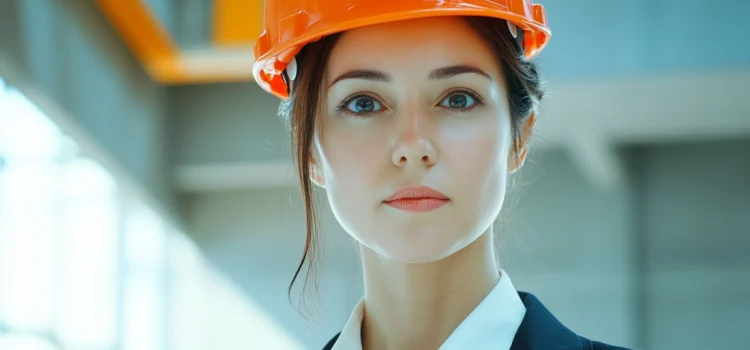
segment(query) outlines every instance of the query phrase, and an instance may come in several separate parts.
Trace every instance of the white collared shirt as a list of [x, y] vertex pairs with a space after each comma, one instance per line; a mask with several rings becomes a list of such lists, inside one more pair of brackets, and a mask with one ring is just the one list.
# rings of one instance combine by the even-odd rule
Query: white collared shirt
[[[505, 271], [501, 270], [501, 276], [499, 282], [471, 313], [462, 322], [439, 348], [441, 350], [485, 349], [506, 350], [510, 348], [516, 333], [526, 313], [526, 309], [511, 281]], [[361, 327], [364, 314], [364, 298], [356, 306], [334, 346], [331, 350], [362, 350], [361, 337]]]

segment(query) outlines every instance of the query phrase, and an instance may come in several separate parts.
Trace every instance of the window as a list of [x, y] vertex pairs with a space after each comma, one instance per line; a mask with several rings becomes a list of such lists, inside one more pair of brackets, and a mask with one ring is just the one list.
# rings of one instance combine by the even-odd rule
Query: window
[[18, 90], [8, 86], [0, 78], [0, 350], [120, 349], [131, 350], [250, 348], [296, 349], [301, 347], [280, 328], [273, 324], [233, 285], [211, 267], [191, 240], [165, 220], [149, 205], [122, 186], [117, 178], [60, 128]]
[[[0, 82], [0, 187], [0, 323], [5, 331], [2, 336], [3, 349], [20, 349], [43, 348], [48, 346], [56, 321], [59, 290], [57, 257], [58, 251], [54, 243], [59, 239], [57, 228], [59, 212], [59, 160], [65, 157], [69, 145], [65, 144], [58, 128], [21, 94], [17, 90], [9, 89]], [[27, 334], [39, 334], [45, 336], [35, 339]]]

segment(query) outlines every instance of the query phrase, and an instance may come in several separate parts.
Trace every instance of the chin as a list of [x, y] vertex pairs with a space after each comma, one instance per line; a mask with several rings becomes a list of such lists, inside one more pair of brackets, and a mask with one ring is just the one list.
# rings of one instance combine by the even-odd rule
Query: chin
[[462, 237], [450, 237], [458, 231], [446, 232], [449, 230], [442, 229], [421, 227], [423, 228], [408, 230], [392, 230], [388, 235], [379, 237], [371, 248], [380, 255], [390, 260], [406, 263], [429, 263], [441, 260], [453, 254], [465, 246], [459, 243], [463, 241]]

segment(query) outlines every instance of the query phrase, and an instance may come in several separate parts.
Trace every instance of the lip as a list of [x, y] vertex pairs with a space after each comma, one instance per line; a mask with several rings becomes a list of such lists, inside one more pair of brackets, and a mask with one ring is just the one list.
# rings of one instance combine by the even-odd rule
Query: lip
[[394, 193], [383, 202], [385, 204], [400, 210], [408, 212], [428, 212], [439, 208], [446, 204], [450, 199], [440, 192], [427, 186], [407, 186]]

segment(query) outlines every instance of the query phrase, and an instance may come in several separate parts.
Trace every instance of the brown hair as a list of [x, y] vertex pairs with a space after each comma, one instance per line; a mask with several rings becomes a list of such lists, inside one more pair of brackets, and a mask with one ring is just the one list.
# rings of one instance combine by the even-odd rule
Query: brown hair
[[[306, 262], [308, 266], [302, 293], [310, 280], [317, 289], [317, 284], [315, 272], [318, 243], [318, 222], [311, 178], [311, 165], [314, 161], [313, 143], [316, 119], [321, 107], [322, 84], [327, 63], [330, 55], [341, 34], [333, 34], [313, 43], [308, 44], [297, 54], [298, 74], [290, 91], [290, 98], [282, 103], [279, 109], [279, 115], [288, 122], [292, 136], [292, 148], [306, 213], [306, 241], [302, 257], [288, 289], [290, 300], [292, 288]], [[522, 125], [529, 117], [543, 97], [542, 85], [534, 63], [524, 59], [520, 41], [511, 36], [505, 21], [500, 19], [485, 17], [465, 17], [468, 23], [491, 47], [497, 56], [503, 72], [508, 93], [513, 140], [517, 140], [520, 136]], [[517, 143], [513, 141], [512, 145], [517, 157]], [[519, 39], [524, 36], [519, 32]]]

